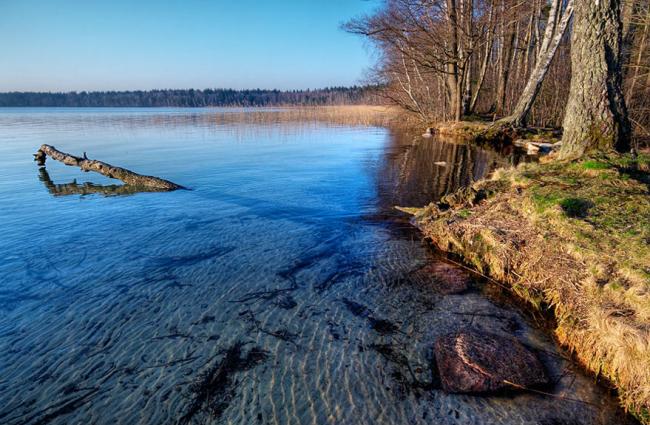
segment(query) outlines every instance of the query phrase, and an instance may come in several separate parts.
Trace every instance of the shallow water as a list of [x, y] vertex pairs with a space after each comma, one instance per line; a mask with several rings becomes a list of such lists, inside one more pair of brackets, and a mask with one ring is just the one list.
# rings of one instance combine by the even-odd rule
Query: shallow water
[[[132, 109], [0, 109], [0, 423], [17, 424], [201, 423], [352, 424], [617, 424], [625, 421], [613, 398], [567, 362], [551, 341], [516, 310], [488, 295], [491, 289], [476, 281], [463, 293], [444, 295], [445, 263], [425, 246], [392, 205], [420, 206], [484, 175], [497, 166], [521, 160], [512, 154], [405, 135], [387, 129], [311, 122], [242, 122], [222, 119], [234, 110]], [[484, 397], [445, 394], [438, 388], [431, 347], [437, 336], [466, 327], [516, 336], [540, 356], [556, 385], [543, 390], [552, 396], [532, 392]], [[157, 175], [192, 189], [168, 193], [128, 193], [115, 181], [49, 161], [40, 171], [30, 156], [43, 143], [152, 175]]]

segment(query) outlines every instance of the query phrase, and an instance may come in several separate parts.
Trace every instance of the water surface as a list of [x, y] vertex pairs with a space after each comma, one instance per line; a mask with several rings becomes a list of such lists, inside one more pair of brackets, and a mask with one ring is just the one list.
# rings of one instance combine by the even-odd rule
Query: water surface
[[[245, 120], [246, 110], [120, 109], [3, 109], [0, 118], [0, 422], [10, 424], [102, 424], [221, 423], [244, 424], [614, 424], [623, 421], [614, 399], [566, 361], [551, 340], [514, 309], [490, 296], [485, 285], [477, 281], [461, 294], [444, 294], [445, 279], [463, 274], [430, 251], [392, 206], [421, 206], [520, 157], [471, 146], [409, 136], [388, 129], [311, 121], [283, 122], [277, 113], [264, 122]], [[514, 336], [536, 351], [554, 381], [548, 395], [532, 392], [485, 397], [445, 394], [438, 387], [431, 346], [438, 336], [467, 327]], [[192, 190], [163, 193], [134, 193], [112, 180], [49, 161], [42, 170], [30, 158], [42, 143], [183, 184]]]

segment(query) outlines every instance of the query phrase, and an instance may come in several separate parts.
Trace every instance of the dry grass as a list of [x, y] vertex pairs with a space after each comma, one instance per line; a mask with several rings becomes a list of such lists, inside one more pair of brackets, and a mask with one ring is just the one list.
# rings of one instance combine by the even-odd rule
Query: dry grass
[[460, 255], [481, 272], [509, 285], [514, 292], [540, 309], [551, 308], [557, 320], [556, 335], [560, 343], [572, 351], [584, 366], [598, 376], [605, 377], [617, 387], [623, 405], [645, 423], [650, 423], [650, 178], [648, 172], [650, 157], [643, 155], [637, 159], [626, 156], [601, 157], [570, 164], [553, 162], [545, 164], [525, 164], [516, 169], [500, 170], [489, 180], [478, 182], [472, 188], [444, 198], [442, 202], [416, 211], [415, 220], [426, 236], [440, 248]]
[[445, 122], [436, 124], [432, 127], [442, 136], [468, 139], [474, 139], [489, 129], [490, 123], [477, 121], [461, 121], [455, 122]]
[[161, 109], [154, 113], [132, 114], [118, 114], [100, 117], [93, 113], [77, 115], [62, 116], [57, 122], [62, 128], [68, 125], [87, 125], [100, 126], [114, 130], [114, 127], [133, 128], [139, 129], [148, 127], [159, 128], [163, 127], [172, 128], [198, 127], [206, 130], [225, 126], [242, 133], [252, 128], [259, 129], [274, 127], [290, 127], [308, 129], [319, 125], [334, 126], [372, 126], [410, 129], [419, 126], [412, 116], [406, 115], [399, 108], [388, 106], [358, 105], [340, 106], [245, 108], [202, 108], [198, 109], [186, 108], [181, 111]]
[[433, 129], [439, 134], [448, 138], [460, 139], [466, 141], [490, 143], [496, 143], [518, 139], [535, 142], [541, 142], [554, 143], [559, 141], [557, 130], [540, 128], [514, 128], [499, 122], [493, 122], [481, 120], [473, 121], [444, 122], [433, 125]]
[[223, 113], [216, 113], [210, 118], [214, 124], [267, 124], [290, 123], [321, 122], [338, 125], [361, 126], [375, 126], [380, 127], [393, 126], [408, 126], [412, 124], [399, 108], [388, 106], [358, 105], [340, 106], [293, 107], [249, 109], [241, 110], [235, 110]]

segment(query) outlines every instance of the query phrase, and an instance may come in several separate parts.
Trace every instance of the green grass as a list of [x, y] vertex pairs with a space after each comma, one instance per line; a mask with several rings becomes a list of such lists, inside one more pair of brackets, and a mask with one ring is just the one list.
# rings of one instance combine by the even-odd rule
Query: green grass
[[537, 213], [542, 213], [551, 208], [559, 205], [562, 200], [562, 194], [555, 192], [550, 192], [538, 186], [532, 189], [532, 199], [536, 207]]
[[458, 216], [465, 219], [466, 218], [468, 218], [472, 214], [470, 210], [466, 209], [463, 209], [458, 212]]
[[603, 162], [596, 160], [589, 160], [579, 163], [580, 167], [585, 170], [604, 170], [610, 168], [610, 165], [604, 162]]

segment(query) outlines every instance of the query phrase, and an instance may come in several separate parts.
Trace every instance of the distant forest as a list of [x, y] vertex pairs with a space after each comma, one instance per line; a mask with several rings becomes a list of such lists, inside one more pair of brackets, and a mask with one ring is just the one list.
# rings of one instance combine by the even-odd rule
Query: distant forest
[[200, 107], [217, 106], [240, 107], [285, 106], [304, 106], [347, 105], [377, 103], [374, 93], [376, 86], [354, 86], [352, 87], [335, 87], [312, 90], [295, 90], [289, 91], [254, 89], [250, 90], [214, 89], [196, 90], [192, 89], [170, 90], [82, 92], [16, 92], [0, 93], [0, 107]]

